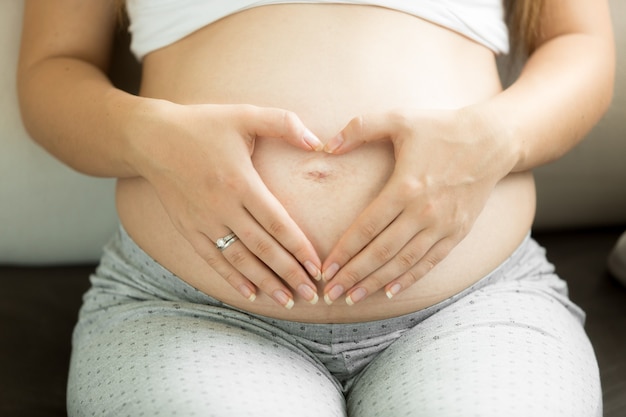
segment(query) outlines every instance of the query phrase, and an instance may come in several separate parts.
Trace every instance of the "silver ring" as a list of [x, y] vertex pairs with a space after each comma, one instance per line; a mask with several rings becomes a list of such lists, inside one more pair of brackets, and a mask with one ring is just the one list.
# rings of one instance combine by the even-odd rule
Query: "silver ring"
[[215, 245], [218, 250], [223, 251], [233, 243], [238, 240], [238, 237], [232, 232], [227, 235], [221, 238], [217, 239]]

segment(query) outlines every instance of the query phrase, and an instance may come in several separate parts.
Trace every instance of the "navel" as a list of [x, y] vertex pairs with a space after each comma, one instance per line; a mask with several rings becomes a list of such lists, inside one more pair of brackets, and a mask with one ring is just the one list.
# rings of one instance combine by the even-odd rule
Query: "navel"
[[330, 171], [313, 170], [309, 170], [304, 172], [304, 176], [306, 179], [318, 182], [322, 182], [329, 178], [331, 174]]

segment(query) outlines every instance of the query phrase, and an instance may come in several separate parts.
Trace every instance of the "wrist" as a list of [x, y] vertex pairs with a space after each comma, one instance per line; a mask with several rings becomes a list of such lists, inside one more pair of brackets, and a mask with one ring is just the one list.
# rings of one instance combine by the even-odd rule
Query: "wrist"
[[160, 140], [172, 126], [172, 120], [179, 105], [165, 100], [133, 96], [118, 102], [112, 100], [111, 105], [116, 106], [122, 116], [119, 121], [120, 136], [122, 152], [122, 162], [129, 177], [147, 177], [159, 154], [164, 154], [168, 151], [162, 150], [163, 141]]
[[518, 167], [523, 166], [524, 155], [523, 140], [520, 134], [520, 130], [516, 125], [515, 120], [502, 112], [497, 105], [493, 106], [488, 103], [482, 103], [466, 107], [460, 110], [463, 118], [469, 125], [468, 129], [488, 143], [495, 155], [497, 155], [497, 161], [501, 167], [502, 177], [519, 170]]

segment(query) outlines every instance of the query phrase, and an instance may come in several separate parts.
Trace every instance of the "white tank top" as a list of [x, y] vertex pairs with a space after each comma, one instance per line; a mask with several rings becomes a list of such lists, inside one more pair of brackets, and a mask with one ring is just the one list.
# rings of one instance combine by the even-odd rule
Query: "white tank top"
[[243, 10], [266, 5], [292, 3], [325, 3], [369, 5], [383, 7], [407, 13], [457, 32], [483, 45], [497, 53], [507, 53], [509, 48], [508, 31], [504, 16], [503, 0], [345, 0], [341, 1], [317, 0], [299, 0], [295, 1], [275, 0], [256, 1], [246, 0], [127, 0], [127, 8], [130, 20], [130, 31], [132, 35], [131, 49], [139, 61], [148, 53], [171, 44], [207, 25], [220, 19]]

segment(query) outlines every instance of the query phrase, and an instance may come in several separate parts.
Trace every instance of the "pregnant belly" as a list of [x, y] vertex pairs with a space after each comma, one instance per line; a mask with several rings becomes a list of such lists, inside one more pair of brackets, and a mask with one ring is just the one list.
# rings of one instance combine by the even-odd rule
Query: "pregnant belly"
[[[292, 110], [324, 141], [336, 133], [352, 118], [361, 114], [386, 111], [401, 106], [416, 108], [457, 108], [477, 102], [498, 93], [501, 89], [492, 53], [464, 37], [411, 16], [377, 7], [357, 6], [301, 5], [293, 4], [256, 8], [228, 17], [146, 57], [141, 94], [185, 104], [208, 103], [244, 103]], [[182, 279], [204, 292], [238, 308], [273, 317], [309, 322], [346, 322], [379, 319], [409, 313], [436, 303], [464, 289], [492, 270], [510, 255], [528, 233], [534, 214], [534, 183], [529, 173], [508, 176], [498, 184], [470, 233], [448, 257], [417, 283], [390, 301], [381, 291], [351, 308], [342, 302], [312, 306], [296, 298], [296, 307], [288, 311], [263, 294], [252, 303], [245, 299], [210, 268], [174, 228], [150, 185], [142, 179], [123, 179], [118, 184], [118, 210], [123, 224], [138, 244], [155, 259]], [[364, 146], [344, 155], [329, 155], [298, 150], [272, 138], [259, 138], [253, 154], [253, 162], [262, 179], [309, 238], [323, 259], [358, 215], [382, 189], [394, 166], [392, 147], [388, 142]]]
[[[174, 228], [150, 185], [142, 179], [125, 179], [118, 182], [118, 205], [121, 221], [129, 233], [144, 250], [165, 267], [196, 288], [233, 306], [267, 316], [305, 322], [352, 322], [381, 319], [409, 313], [433, 305], [470, 286], [495, 268], [509, 256], [528, 233], [534, 212], [534, 186], [531, 174], [521, 173], [508, 176], [498, 184], [470, 233], [447, 257], [426, 276], [392, 300], [388, 300], [383, 292], [379, 291], [355, 306], [349, 306], [340, 300], [329, 307], [323, 302], [313, 306], [298, 297], [294, 308], [288, 311], [263, 294], [259, 294], [255, 302], [247, 301], [208, 266]], [[383, 145], [360, 149], [348, 155], [338, 156], [304, 153], [269, 141], [261, 143], [255, 153], [255, 162], [263, 179], [314, 244], [323, 259], [345, 230], [382, 187], [393, 165], [390, 148]], [[322, 284], [318, 284], [319, 295], [323, 292]]]
[[269, 139], [262, 140], [257, 144], [253, 160], [257, 170], [272, 193], [280, 200], [292, 217], [300, 226], [316, 248], [323, 260], [343, 233], [356, 217], [373, 199], [382, 188], [392, 171], [394, 162], [391, 144], [378, 144], [364, 146], [344, 155], [332, 155], [319, 152], [306, 152]]

